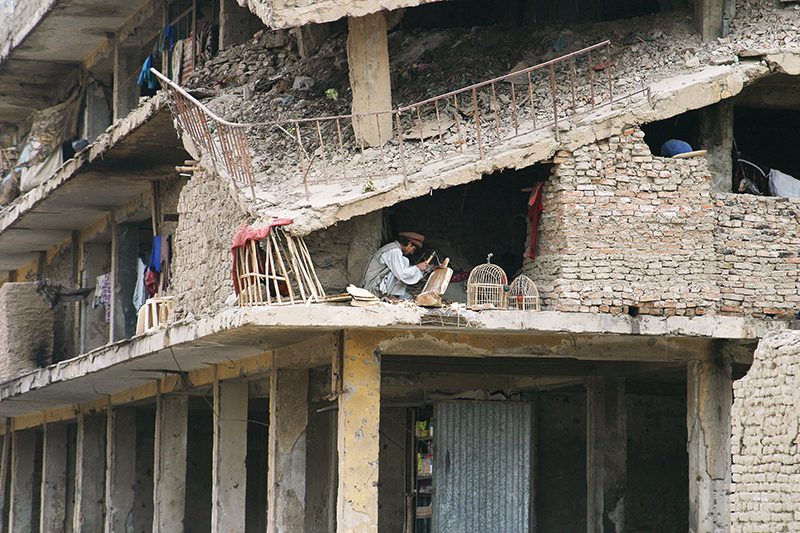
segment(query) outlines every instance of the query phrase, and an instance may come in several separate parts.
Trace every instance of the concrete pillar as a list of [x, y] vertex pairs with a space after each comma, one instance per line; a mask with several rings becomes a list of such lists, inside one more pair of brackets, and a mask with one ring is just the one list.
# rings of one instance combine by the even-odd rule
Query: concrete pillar
[[[352, 114], [362, 114], [389, 111], [392, 107], [387, 32], [386, 20], [381, 12], [359, 17], [352, 17], [348, 19], [347, 53], [349, 69], [349, 76], [352, 93]], [[357, 137], [370, 146], [378, 146], [392, 137], [392, 114], [386, 113], [379, 115], [372, 115], [354, 119], [354, 127]]]
[[376, 532], [378, 524], [378, 490], [380, 398], [380, 361], [374, 346], [348, 332], [345, 336], [341, 373], [342, 391], [338, 399], [338, 456], [337, 531], [341, 533], [355, 533]]
[[[221, 0], [220, 4], [219, 23], [219, 48], [223, 49], [243, 43], [250, 39], [255, 32], [264, 28], [263, 22], [248, 9], [239, 5], [236, 0]], [[264, 31], [271, 31], [267, 29]]]
[[278, 369], [273, 367], [271, 375], [269, 405], [270, 410], [267, 496], [268, 500], [268, 533], [288, 533], [304, 530], [306, 482], [306, 432], [308, 421], [308, 388], [309, 378], [307, 369]]
[[138, 75], [142, 66], [142, 62], [135, 50], [117, 45], [114, 50], [113, 61], [113, 120], [123, 119], [127, 114], [138, 105], [139, 90], [137, 85]]
[[731, 359], [721, 356], [716, 356], [706, 361], [693, 361], [688, 364], [687, 383], [687, 421], [689, 468], [689, 532], [694, 533], [722, 533], [730, 530], [730, 506], [728, 493], [731, 485], [731, 424], [732, 384]]
[[80, 413], [78, 417], [77, 428], [73, 530], [79, 532], [95, 532], [102, 531], [104, 526], [105, 442], [106, 429], [105, 416]]
[[185, 512], [186, 459], [188, 435], [188, 397], [184, 395], [158, 395], [157, 400], [156, 423], [154, 448], [155, 452], [154, 470], [153, 525], [153, 533], [169, 531], [183, 531]]
[[627, 470], [627, 421], [625, 399], [625, 379], [595, 377], [587, 379], [586, 385], [587, 393], [587, 533], [623, 533], [625, 524], [625, 497]]
[[212, 465], [212, 497], [211, 532], [245, 533], [246, 501], [246, 473], [248, 397], [248, 385], [246, 381], [232, 381], [230, 382], [214, 382], [214, 415]]
[[699, 33], [704, 41], [710, 41], [722, 36], [723, 32], [723, 23], [724, 7], [726, 4], [726, 0], [695, 0], [694, 5], [694, 9], [695, 23]]
[[712, 190], [719, 192], [730, 192], [732, 188], [732, 181], [733, 167], [732, 162], [734, 115], [733, 103], [729, 100], [725, 100], [714, 105], [701, 109], [700, 138], [700, 146], [697, 148], [709, 150], [706, 158], [712, 178]]
[[9, 528], [9, 533], [31, 533], [33, 529], [34, 503], [34, 477], [36, 454], [36, 433], [31, 430], [15, 431], [12, 438], [12, 457]]
[[136, 410], [132, 408], [113, 408], [108, 410], [107, 421], [106, 478], [105, 496], [106, 512], [105, 529], [106, 533], [126, 532], [133, 526], [134, 504], [136, 481], [136, 447], [137, 441]]
[[55, 531], [64, 531], [66, 524], [67, 485], [68, 445], [68, 430], [66, 424], [48, 424], [44, 425], [40, 510], [40, 530], [46, 532]]

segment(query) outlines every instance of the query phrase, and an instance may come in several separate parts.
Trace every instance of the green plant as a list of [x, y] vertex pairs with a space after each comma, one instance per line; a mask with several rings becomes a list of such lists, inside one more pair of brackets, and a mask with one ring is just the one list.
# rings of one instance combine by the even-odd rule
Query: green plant
[[376, 190], [373, 182], [371, 178], [364, 185], [362, 188], [362, 192], [364, 193], [373, 192]]
[[328, 88], [325, 92], [326, 97], [331, 100], [336, 101], [338, 100], [339, 95], [337, 89], [333, 88]]

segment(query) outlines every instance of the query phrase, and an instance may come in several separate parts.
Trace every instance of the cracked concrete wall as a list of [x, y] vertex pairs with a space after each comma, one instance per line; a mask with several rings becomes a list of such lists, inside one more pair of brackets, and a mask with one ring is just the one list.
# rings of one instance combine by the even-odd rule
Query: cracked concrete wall
[[170, 292], [176, 296], [174, 311], [175, 318], [197, 315], [211, 314], [223, 308], [226, 300], [233, 292], [231, 277], [231, 255], [230, 248], [234, 232], [249, 220], [229, 194], [228, 185], [223, 179], [212, 173], [196, 172], [181, 190], [177, 204], [179, 217], [173, 242], [172, 284]]
[[0, 289], [0, 381], [5, 381], [20, 374], [48, 364], [51, 360], [53, 348], [54, 314], [36, 289], [36, 283], [6, 283]]
[[309, 235], [305, 239], [315, 266], [316, 272], [326, 292], [332, 294], [344, 291], [349, 283], [360, 285], [367, 265], [372, 255], [381, 245], [383, 227], [382, 210], [374, 212], [345, 221]]
[[732, 449], [731, 531], [736, 533], [794, 531], [800, 526], [800, 431], [800, 331], [785, 331], [771, 334], [761, 340], [754, 354], [753, 364], [745, 377], [734, 383], [734, 400], [732, 410]]

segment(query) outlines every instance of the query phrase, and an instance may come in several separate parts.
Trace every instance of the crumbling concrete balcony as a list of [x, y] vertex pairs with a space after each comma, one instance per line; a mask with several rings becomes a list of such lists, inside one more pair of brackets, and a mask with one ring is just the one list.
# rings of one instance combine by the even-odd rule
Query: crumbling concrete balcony
[[60, 1], [46, 0], [5, 1], [0, 8], [0, 121], [14, 123], [25, 119], [32, 110], [47, 107], [63, 100], [73, 84], [78, 81], [79, 71], [85, 59], [107, 46], [111, 36], [141, 8], [139, 3], [122, 0]]
[[344, 17], [358, 17], [385, 10], [392, 10], [416, 6], [441, 0], [350, 0], [346, 1], [328, 0], [309, 0], [305, 1], [289, 0], [236, 0], [240, 5], [248, 8], [255, 14], [268, 26], [274, 28], [287, 28], [305, 25], [311, 23], [321, 23], [334, 21]]
[[82, 231], [126, 206], [137, 198], [150, 193], [152, 179], [174, 173], [174, 167], [186, 160], [186, 155], [172, 128], [170, 115], [166, 108], [164, 95], [160, 95], [151, 99], [123, 120], [114, 124], [85, 150], [66, 162], [51, 176], [41, 184], [0, 210], [0, 270], [13, 271], [37, 260], [38, 255], [70, 239], [73, 231]]

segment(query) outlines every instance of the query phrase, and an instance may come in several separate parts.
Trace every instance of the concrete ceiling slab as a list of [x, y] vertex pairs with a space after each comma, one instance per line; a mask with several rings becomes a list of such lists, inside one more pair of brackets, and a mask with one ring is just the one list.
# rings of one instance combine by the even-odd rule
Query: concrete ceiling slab
[[[64, 91], [69, 89], [76, 79], [82, 62], [101, 44], [108, 41], [125, 22], [140, 9], [142, 3], [128, 0], [63, 0], [56, 2], [48, 9], [43, 5], [39, 8], [29, 9], [31, 14], [39, 12], [40, 20], [22, 20], [32, 30], [27, 35], [14, 33], [28, 30], [9, 29], [18, 45], [11, 51], [0, 66], [0, 117], [4, 122], [15, 123], [22, 121], [34, 110], [53, 105], [65, 97]], [[23, 0], [32, 4], [40, 0]]]
[[[58, 182], [49, 193], [35, 189], [28, 194], [38, 194], [39, 199], [20, 204], [19, 212], [0, 231], [0, 254], [3, 270], [15, 270], [30, 261], [30, 254], [64, 243], [71, 238], [70, 232], [84, 229], [149, 192], [152, 182], [176, 175], [175, 166], [180, 164], [188, 157], [175, 133], [169, 111], [164, 107], [145, 118], [141, 124], [127, 124], [131, 129], [125, 136], [90, 160], [73, 159], [71, 172], [59, 177], [58, 173], [51, 179]], [[59, 172], [67, 172], [69, 161]], [[47, 187], [48, 181], [39, 188]]]

